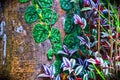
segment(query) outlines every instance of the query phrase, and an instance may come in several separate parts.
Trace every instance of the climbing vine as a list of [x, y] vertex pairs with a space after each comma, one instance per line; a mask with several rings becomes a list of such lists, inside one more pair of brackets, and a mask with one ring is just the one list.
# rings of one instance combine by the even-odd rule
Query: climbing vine
[[[114, 7], [112, 8], [109, 0], [106, 4], [106, 2], [97, 0], [60, 0], [60, 4], [62, 9], [66, 11], [66, 15], [64, 18], [64, 30], [66, 34], [66, 35], [63, 41], [61, 41], [61, 36], [60, 31], [53, 25], [57, 22], [58, 17], [57, 13], [51, 8], [53, 5], [53, 0], [32, 0], [32, 4], [27, 7], [24, 13], [24, 16], [26, 23], [31, 24], [35, 22], [36, 22], [36, 24], [32, 32], [33, 37], [36, 43], [41, 43], [48, 39], [49, 39], [52, 45], [52, 47], [48, 50], [47, 54], [48, 60], [52, 60], [53, 56], [55, 56], [55, 60], [54, 63], [49, 66], [45, 65], [42, 65], [44, 70], [45, 71], [37, 76], [40, 77], [46, 77], [52, 80], [52, 79], [59, 80], [96, 80], [98, 76], [101, 80], [106, 80], [107, 78], [111, 78], [111, 74], [109, 73], [109, 69], [111, 72], [111, 67], [113, 67], [117, 66], [116, 63], [120, 58], [117, 51], [119, 46], [118, 37], [120, 36], [114, 36], [119, 33], [120, 25], [120, 21], [119, 16], [117, 10], [114, 10]], [[29, 0], [18, 0], [21, 2], [26, 2]], [[115, 66], [113, 66], [113, 62], [115, 62]], [[113, 47], [117, 48], [113, 50], [112, 51]], [[112, 55], [113, 53], [117, 56]], [[113, 44], [114, 42], [115, 46]], [[114, 56], [114, 58], [111, 57]]]

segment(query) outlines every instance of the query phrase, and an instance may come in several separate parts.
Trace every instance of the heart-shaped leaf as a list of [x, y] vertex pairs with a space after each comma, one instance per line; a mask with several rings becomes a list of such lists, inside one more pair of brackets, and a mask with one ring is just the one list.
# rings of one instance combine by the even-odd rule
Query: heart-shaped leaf
[[38, 7], [47, 8], [54, 6], [53, 5], [53, 0], [32, 0], [32, 3], [36, 5], [36, 4], [40, 6]]
[[46, 23], [47, 25], [51, 25], [55, 24], [58, 18], [57, 13], [53, 10], [49, 8], [45, 8], [43, 9], [42, 10], [42, 21]]
[[57, 28], [52, 28], [51, 34], [49, 38], [52, 44], [52, 47], [53, 49], [56, 53], [62, 49], [61, 37], [60, 32]]
[[67, 14], [66, 18], [65, 19], [64, 27], [65, 33], [69, 34], [70, 33], [73, 31], [74, 26], [73, 23], [74, 25], [74, 20], [72, 15], [71, 14]]
[[72, 9], [73, 5], [74, 4], [70, 1], [72, 0], [60, 0], [61, 8], [67, 11], [71, 9]]
[[39, 17], [38, 15], [35, 7], [31, 5], [32, 6], [28, 6], [25, 11], [24, 16], [26, 23], [30, 24], [36, 21]]
[[61, 42], [61, 36], [60, 31], [56, 28], [52, 28], [51, 34], [49, 40], [50, 38], [50, 40], [52, 44], [59, 43]]
[[30, 0], [19, 0], [19, 2], [24, 3], [24, 2], [28, 2]]
[[44, 40], [48, 39], [49, 36], [47, 35], [49, 35], [48, 26], [46, 26], [42, 24], [36, 24], [32, 32], [33, 34], [34, 39], [36, 43], [40, 43], [46, 41]]
[[75, 69], [75, 74], [78, 75], [82, 72], [83, 68], [83, 66], [81, 65], [79, 66]]

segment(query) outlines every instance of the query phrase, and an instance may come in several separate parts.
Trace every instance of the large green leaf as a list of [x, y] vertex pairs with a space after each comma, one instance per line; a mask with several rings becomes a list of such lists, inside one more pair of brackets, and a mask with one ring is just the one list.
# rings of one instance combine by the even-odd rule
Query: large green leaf
[[46, 8], [42, 9], [42, 21], [46, 23], [47, 25], [51, 25], [55, 24], [56, 20], [57, 22], [58, 17], [56, 12], [49, 8]]
[[33, 36], [36, 43], [40, 43], [45, 41], [47, 38], [48, 40], [49, 34], [48, 26], [41, 24], [36, 24], [33, 30]]
[[54, 50], [57, 54], [58, 51], [62, 49], [61, 36], [60, 31], [56, 28], [52, 28], [50, 37], [49, 38], [52, 44], [53, 51]]
[[30, 0], [19, 0], [19, 2], [24, 3], [24, 2], [28, 2]]
[[60, 31], [56, 28], [52, 28], [50, 38], [51, 43], [55, 44], [56, 43], [60, 43], [61, 41], [61, 36]]
[[72, 32], [73, 28], [74, 28], [74, 22], [73, 15], [69, 14], [67, 14], [64, 25], [64, 29], [67, 34]]
[[79, 44], [80, 42], [78, 38], [77, 39], [77, 34], [75, 33], [71, 33], [73, 34], [66, 35], [64, 39], [64, 42], [63, 43], [70, 49], [78, 49], [79, 48]]
[[28, 6], [25, 11], [24, 15], [25, 21], [29, 24], [30, 24], [36, 21], [39, 17], [36, 11], [36, 8], [35, 7], [31, 5], [32, 6]]
[[60, 0], [61, 8], [67, 11], [71, 9], [72, 9], [73, 5], [74, 4], [70, 1], [72, 0]]
[[38, 7], [47, 8], [54, 6], [53, 5], [53, 0], [32, 0], [32, 3], [36, 5], [36, 4], [40, 6]]
[[47, 56], [49, 60], [52, 60], [53, 54], [54, 53], [52, 48], [50, 48], [47, 53]]

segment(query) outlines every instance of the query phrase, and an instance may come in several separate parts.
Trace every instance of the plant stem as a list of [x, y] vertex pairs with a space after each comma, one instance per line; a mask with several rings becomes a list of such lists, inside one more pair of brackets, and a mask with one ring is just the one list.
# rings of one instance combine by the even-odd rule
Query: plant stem
[[100, 53], [100, 25], [101, 27], [100, 20], [100, 5], [98, 5], [98, 53]]

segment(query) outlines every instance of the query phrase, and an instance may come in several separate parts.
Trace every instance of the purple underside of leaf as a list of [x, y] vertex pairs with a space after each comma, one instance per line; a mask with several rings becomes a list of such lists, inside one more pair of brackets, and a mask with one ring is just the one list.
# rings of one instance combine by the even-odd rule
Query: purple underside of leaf
[[96, 61], [94, 59], [90, 58], [91, 59], [87, 59], [87, 62], [91, 63], [96, 64]]
[[63, 49], [65, 53], [69, 53], [67, 52], [69, 51], [66, 45], [63, 45]]
[[79, 36], [76, 37], [80, 40], [81, 44], [84, 44], [82, 45], [87, 44], [87, 42], [83, 37]]
[[70, 56], [71, 56], [78, 50], [69, 50], [69, 52]]
[[84, 64], [83, 60], [80, 58], [78, 58], [79, 64], [82, 65]]
[[50, 76], [53, 78], [56, 72], [54, 64], [53, 64], [50, 66], [51, 74]]
[[69, 60], [65, 57], [63, 57], [63, 60], [64, 66], [69, 67], [71, 67], [71, 64]]
[[45, 73], [45, 74], [50, 75], [51, 75], [51, 70], [45, 65], [43, 65], [43, 66]]

